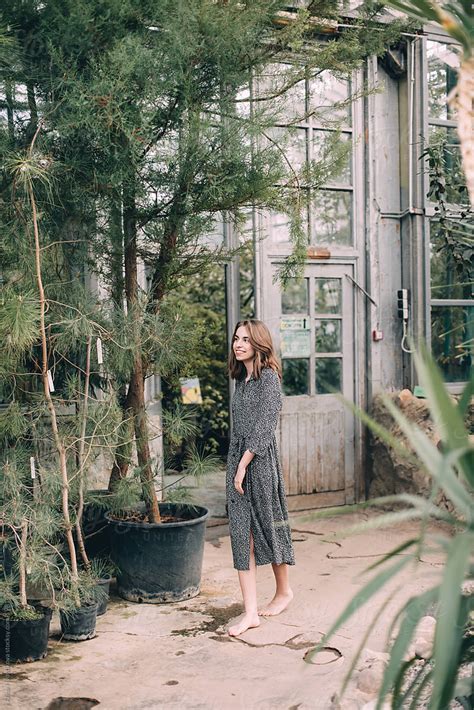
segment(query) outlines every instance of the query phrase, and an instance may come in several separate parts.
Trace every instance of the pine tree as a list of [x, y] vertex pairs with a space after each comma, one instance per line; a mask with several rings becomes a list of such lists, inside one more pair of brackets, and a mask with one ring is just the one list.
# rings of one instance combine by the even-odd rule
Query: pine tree
[[[224, 247], [210, 248], [201, 238], [212, 230], [217, 216], [238, 220], [244, 210], [255, 206], [289, 213], [296, 248], [288, 266], [299, 268], [306, 252], [302, 223], [307, 185], [317, 187], [342, 164], [345, 148], [335, 142], [322, 161], [314, 162], [303, 175], [285, 157], [284, 143], [272, 139], [271, 128], [279, 121], [291, 136], [292, 124], [284, 114], [285, 94], [303, 80], [328, 70], [345, 76], [369, 54], [380, 53], [399, 28], [370, 31], [377, 19], [371, 3], [361, 21], [349, 29], [339, 28], [335, 2], [310, 2], [307, 8], [289, 14], [283, 1], [145, 0], [47, 0], [43, 3], [6, 1], [3, 8], [4, 18], [18, 42], [17, 57], [5, 83], [9, 119], [4, 144], [12, 150], [29, 144], [41, 121], [36, 150], [52, 162], [51, 174], [55, 174], [54, 199], [44, 201], [42, 219], [51, 242], [60, 242], [63, 265], [74, 279], [85, 262], [107, 284], [114, 329], [108, 352], [109, 382], [115, 387], [122, 412], [111, 476], [111, 488], [126, 476], [131, 460], [131, 442], [134, 438], [149, 521], [159, 520], [146, 416], [144, 385], [146, 377], [162, 367], [170, 321], [166, 314], [167, 295], [187, 277], [229, 257]], [[25, 85], [27, 122], [15, 121], [14, 98], [8, 86]], [[271, 87], [260, 80], [269, 65], [278, 68]], [[147, 285], [139, 278], [142, 264], [150, 277]], [[179, 320], [171, 332], [179, 339]], [[250, 100], [249, 86], [259, 93]], [[54, 288], [44, 296], [50, 303]]]

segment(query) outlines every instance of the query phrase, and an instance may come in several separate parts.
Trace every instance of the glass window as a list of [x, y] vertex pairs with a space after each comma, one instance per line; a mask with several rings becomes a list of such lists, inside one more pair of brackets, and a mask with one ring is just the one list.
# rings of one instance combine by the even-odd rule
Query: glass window
[[316, 393], [321, 394], [332, 393], [333, 390], [342, 391], [342, 358], [326, 358], [316, 358]]
[[328, 185], [333, 184], [352, 185], [351, 154], [351, 134], [324, 130], [313, 130], [312, 134], [313, 154], [313, 160], [317, 161], [325, 159], [333, 153], [340, 157], [341, 167], [338, 173], [334, 174], [327, 183]]
[[279, 63], [266, 66], [260, 77], [259, 92], [260, 97], [266, 97], [275, 107], [275, 123], [281, 122], [282, 118], [286, 121], [293, 119], [304, 119], [306, 112], [306, 91], [305, 68], [300, 66]]
[[459, 55], [454, 49], [452, 45], [443, 44], [438, 42], [428, 41], [427, 46], [428, 76], [428, 110], [430, 118], [445, 120], [453, 119], [453, 113], [451, 108], [447, 102], [447, 98], [450, 92], [457, 83], [457, 74], [460, 62]]
[[[459, 137], [456, 128], [436, 125], [431, 125], [429, 129], [429, 146], [439, 146], [446, 180], [445, 185], [446, 192], [443, 198], [449, 203], [469, 204], [469, 200], [462, 163]], [[435, 178], [435, 175], [430, 175], [430, 178]]]
[[[270, 214], [271, 236], [272, 242], [275, 244], [289, 244], [291, 241], [290, 234], [291, 236], [291, 224], [287, 214], [272, 211]], [[306, 212], [306, 219], [302, 224], [307, 236], [308, 230], [308, 218]]]
[[306, 395], [309, 391], [308, 383], [309, 363], [309, 359], [283, 359], [282, 364], [282, 387], [284, 395], [289, 396]]
[[452, 382], [468, 381], [472, 371], [472, 359], [474, 348], [474, 305], [472, 306], [431, 306], [432, 349], [433, 355], [441, 368], [447, 381]]
[[270, 212], [270, 217], [272, 241], [275, 243], [286, 243], [290, 241], [290, 224], [288, 215], [282, 213]]
[[342, 321], [333, 319], [318, 319], [315, 323], [315, 344], [317, 353], [340, 352], [342, 345], [342, 340], [341, 336], [342, 330]]
[[328, 278], [315, 278], [315, 312], [322, 314], [337, 314], [341, 313], [342, 297], [342, 286], [340, 278], [326, 279]]
[[[456, 126], [456, 114], [448, 103], [448, 96], [456, 84], [460, 60], [459, 50], [451, 44], [427, 40], [427, 62], [429, 145], [435, 161], [430, 160], [430, 192], [427, 199], [438, 199], [433, 189], [440, 179], [435, 173], [435, 168], [441, 172], [442, 201], [449, 206], [434, 205], [438, 215], [430, 223], [430, 244], [431, 340], [432, 352], [442, 370], [447, 382], [464, 382], [470, 378], [472, 365], [474, 301], [473, 296], [474, 267], [472, 253], [473, 221], [465, 206], [469, 204]], [[461, 301], [470, 301], [468, 306]]]
[[471, 255], [471, 264], [467, 263], [466, 255], [472, 254], [472, 234], [461, 224], [447, 219], [444, 225], [433, 219], [430, 223], [430, 262], [431, 296], [436, 299], [469, 299], [474, 298], [474, 262]]
[[348, 102], [350, 87], [349, 81], [341, 77], [337, 77], [329, 71], [321, 71], [309, 80], [309, 111], [314, 113], [315, 120], [331, 124], [338, 124], [342, 122], [346, 125], [351, 125], [351, 107], [350, 102]]
[[282, 314], [305, 314], [309, 313], [308, 278], [302, 279], [290, 279], [281, 296], [282, 300]]
[[321, 189], [315, 191], [313, 203], [313, 235], [312, 242], [316, 244], [326, 244], [349, 245], [352, 243], [351, 217], [352, 209], [352, 193], [349, 191], [340, 191]]
[[267, 133], [272, 140], [277, 144], [291, 165], [292, 169], [298, 172], [303, 168], [307, 160], [307, 151], [306, 140], [307, 130], [304, 128], [293, 128], [289, 129], [280, 127], [275, 127], [268, 130]]

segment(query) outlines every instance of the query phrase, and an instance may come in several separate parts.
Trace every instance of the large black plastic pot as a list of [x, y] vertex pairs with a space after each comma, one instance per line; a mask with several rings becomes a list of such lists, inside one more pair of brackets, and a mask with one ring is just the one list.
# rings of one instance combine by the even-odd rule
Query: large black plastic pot
[[78, 641], [82, 641], [90, 639], [95, 636], [96, 619], [97, 615], [98, 603], [81, 606], [80, 608], [68, 612], [60, 611], [60, 621], [63, 638], [67, 640]]
[[[85, 504], [82, 519], [82, 526], [86, 551], [89, 559], [108, 557], [110, 552], [109, 527], [107, 523], [106, 516], [107, 511], [106, 507], [95, 501], [90, 501]], [[102, 498], [106, 503], [106, 498], [112, 494], [106, 489], [100, 489], [88, 492], [94, 495], [100, 502]]]
[[97, 604], [98, 602], [97, 616], [101, 616], [106, 612], [108, 604], [110, 588], [111, 579], [110, 578], [104, 578], [97, 581], [95, 590], [96, 592]]
[[41, 618], [32, 620], [0, 618], [0, 660], [5, 663], [36, 661], [43, 658], [47, 655], [47, 648], [52, 610], [46, 608], [41, 610], [42, 614]]
[[153, 603], [161, 603], [181, 601], [196, 596], [200, 590], [206, 521], [210, 512], [204, 507], [181, 504], [164, 503], [159, 506], [161, 515], [177, 517], [181, 521], [153, 524], [142, 522], [133, 522], [117, 520], [107, 515], [111, 531], [111, 548], [112, 558], [118, 567], [117, 583], [120, 596], [130, 601]]

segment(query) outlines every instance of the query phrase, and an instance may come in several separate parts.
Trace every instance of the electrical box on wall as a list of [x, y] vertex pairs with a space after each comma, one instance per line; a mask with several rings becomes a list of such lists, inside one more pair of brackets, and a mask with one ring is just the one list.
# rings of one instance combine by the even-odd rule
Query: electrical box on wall
[[382, 331], [378, 329], [374, 329], [372, 332], [372, 337], [373, 341], [379, 341], [383, 339], [383, 331]]

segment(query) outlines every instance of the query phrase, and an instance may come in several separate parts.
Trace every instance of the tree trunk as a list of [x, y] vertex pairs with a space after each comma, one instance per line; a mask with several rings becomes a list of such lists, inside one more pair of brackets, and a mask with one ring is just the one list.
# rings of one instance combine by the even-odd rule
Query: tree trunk
[[449, 99], [450, 104], [458, 111], [458, 133], [460, 138], [464, 172], [471, 205], [474, 207], [474, 55], [461, 63], [458, 82]]
[[89, 395], [91, 360], [91, 351], [92, 337], [90, 334], [87, 339], [86, 350], [86, 361], [85, 378], [82, 411], [78, 458], [79, 487], [78, 494], [78, 505], [75, 526], [77, 541], [81, 556], [86, 569], [90, 570], [91, 565], [86, 552], [82, 528], [82, 521], [84, 505], [85, 462], [85, 446], [88, 411]]
[[133, 420], [128, 403], [127, 395], [122, 396], [122, 420], [120, 423], [118, 431], [118, 443], [115, 448], [113, 464], [109, 480], [108, 489], [111, 493], [114, 491], [119, 481], [126, 477], [130, 463], [132, 454]]
[[[69, 482], [67, 468], [66, 450], [59, 433], [55, 407], [50, 393], [48, 377], [48, 353], [45, 320], [46, 301], [42, 278], [41, 261], [41, 254], [36, 203], [31, 180], [29, 179], [27, 184], [28, 196], [31, 204], [35, 249], [35, 264], [40, 306], [40, 332], [42, 352], [41, 365], [41, 374], [45, 398], [50, 416], [51, 426], [56, 449], [59, 457], [59, 466], [61, 475], [62, 491], [62, 510], [66, 537], [71, 563], [71, 576], [74, 583], [78, 582], [78, 572], [76, 552], [72, 532], [72, 525], [69, 513]], [[30, 155], [39, 129], [38, 127], [30, 146]]]
[[126, 409], [133, 415], [134, 428], [138, 462], [140, 469], [140, 476], [147, 515], [150, 523], [161, 522], [156, 492], [154, 486], [152, 464], [149, 445], [149, 438], [145, 400], [145, 375], [141, 343], [141, 316], [139, 304], [136, 210], [134, 190], [127, 186], [124, 190], [124, 214], [125, 289], [128, 311], [132, 316], [135, 343], [134, 362], [127, 395]]
[[21, 526], [21, 531], [19, 557], [19, 589], [20, 603], [23, 608], [28, 607], [26, 589], [26, 555], [28, 532], [28, 521], [24, 519]]

